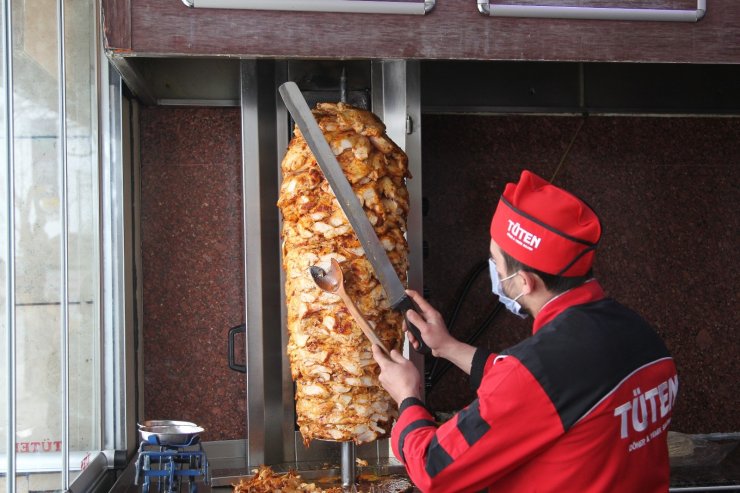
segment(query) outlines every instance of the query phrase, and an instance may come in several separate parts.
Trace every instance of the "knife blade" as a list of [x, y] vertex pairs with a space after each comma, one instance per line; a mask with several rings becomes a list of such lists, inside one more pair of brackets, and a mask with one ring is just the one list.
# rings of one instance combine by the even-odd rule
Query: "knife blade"
[[409, 321], [405, 314], [408, 309], [413, 309], [418, 313], [422, 312], [407, 294], [375, 231], [336, 158], [297, 85], [290, 80], [279, 87], [279, 92], [289, 112], [301, 131], [306, 141], [360, 242], [385, 292], [390, 305], [393, 310], [403, 313], [408, 328], [419, 343], [418, 352], [429, 353], [431, 350], [422, 339], [418, 328]]

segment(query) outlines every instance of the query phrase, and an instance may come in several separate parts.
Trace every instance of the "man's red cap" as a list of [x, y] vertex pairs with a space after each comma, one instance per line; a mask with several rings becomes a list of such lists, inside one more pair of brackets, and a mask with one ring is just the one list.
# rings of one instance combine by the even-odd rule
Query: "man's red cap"
[[601, 226], [598, 218], [591, 208], [572, 194], [551, 184], [528, 170], [523, 170], [518, 184], [508, 183], [505, 188], [493, 217], [490, 230], [492, 238], [502, 250], [521, 263], [549, 274], [572, 277], [585, 275], [592, 267], [595, 249], [601, 235]]

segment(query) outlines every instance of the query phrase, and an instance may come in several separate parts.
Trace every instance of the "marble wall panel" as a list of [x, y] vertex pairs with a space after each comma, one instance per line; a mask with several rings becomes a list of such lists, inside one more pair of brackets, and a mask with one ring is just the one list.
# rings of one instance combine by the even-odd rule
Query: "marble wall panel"
[[246, 437], [245, 376], [229, 369], [227, 357], [227, 335], [229, 328], [244, 322], [240, 115], [238, 109], [144, 108], [141, 113], [142, 197], [141, 207], [144, 319], [144, 419], [173, 419], [193, 421], [205, 428], [204, 440], [236, 439]]

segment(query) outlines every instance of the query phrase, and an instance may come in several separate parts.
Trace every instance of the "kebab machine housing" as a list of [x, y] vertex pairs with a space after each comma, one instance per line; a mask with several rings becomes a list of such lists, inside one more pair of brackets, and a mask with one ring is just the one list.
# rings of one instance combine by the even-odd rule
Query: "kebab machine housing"
[[[212, 468], [214, 485], [230, 484], [261, 464], [271, 464], [277, 471], [295, 467], [305, 477], [318, 470], [324, 475], [340, 475], [339, 468], [326, 470], [326, 464], [342, 467], [342, 476], [354, 477], [349, 470], [357, 457], [379, 468], [385, 473], [396, 472], [400, 469], [392, 459], [387, 438], [356, 447], [347, 443], [313, 440], [308, 447], [296, 425], [295, 390], [285, 349], [288, 345], [287, 319], [279, 232], [283, 225], [275, 203], [280, 184], [279, 166], [293, 131], [292, 121], [278, 92], [279, 86], [288, 81], [297, 81], [310, 108], [321, 102], [345, 101], [354, 106], [370, 110], [382, 120], [386, 127], [386, 134], [408, 155], [409, 171], [413, 178], [407, 181], [410, 210], [407, 221], [408, 263], [408, 286], [420, 290], [422, 285], [421, 190], [421, 155], [419, 63], [401, 60], [359, 62], [293, 61], [242, 61], [240, 69], [243, 141], [259, 143], [259, 150], [252, 147], [243, 151], [244, 177], [259, 176], [259, 180], [244, 179], [244, 197], [260, 197], [259, 201], [244, 201], [245, 252], [246, 264], [245, 290], [247, 294], [246, 313], [246, 335], [247, 437], [244, 457], [231, 463], [232, 467]], [[407, 348], [405, 352], [423, 369], [423, 358]], [[273, 162], [272, 166], [266, 169], [264, 162]]]
[[[411, 180], [407, 180], [409, 207], [406, 238], [408, 243], [408, 287], [423, 291], [422, 191], [423, 173], [421, 162], [422, 77], [428, 86], [427, 107], [450, 113], [473, 108], [480, 112], [548, 112], [548, 107], [572, 114], [584, 111], [584, 65], [559, 62], [552, 53], [541, 55], [540, 60], [549, 59], [551, 63], [523, 67], [517, 63], [538, 58], [508, 48], [509, 39], [500, 38], [500, 53], [488, 53], [484, 38], [477, 45], [467, 38], [456, 53], [455, 34], [449, 44], [439, 43], [439, 17], [453, 14], [440, 5], [430, 16], [436, 14], [434, 38], [439, 46], [426, 49], [421, 39], [408, 46], [385, 44], [376, 56], [360, 43], [344, 50], [337, 48], [306, 53], [316, 40], [295, 46], [295, 53], [273, 53], [284, 49], [279, 38], [275, 48], [267, 47], [236, 53], [233, 43], [225, 47], [189, 46], [178, 52], [171, 46], [163, 47], [160, 54], [151, 45], [138, 52], [131, 39], [135, 24], [128, 24], [129, 37], [120, 34], [119, 26], [106, 17], [107, 55], [135, 97], [144, 104], [165, 105], [237, 106], [241, 107], [244, 288], [244, 365], [231, 362], [232, 368], [243, 372], [246, 391], [245, 439], [210, 443], [207, 448], [214, 486], [231, 484], [260, 464], [310, 471], [360, 458], [392, 472], [396, 471], [387, 438], [362, 445], [351, 451], [335, 443], [315, 440], [307, 448], [296, 424], [295, 391], [286, 350], [288, 340], [280, 233], [283, 224], [276, 204], [281, 183], [280, 164], [292, 136], [293, 123], [277, 89], [287, 81], [296, 82], [311, 108], [320, 102], [345, 102], [371, 111], [384, 122], [387, 135], [406, 153]], [[631, 42], [620, 57], [627, 60], [697, 62], [682, 55], [667, 55], [654, 46], [644, 47], [644, 57], [633, 55], [641, 48]], [[507, 71], [521, 76], [492, 87], [478, 84], [479, 75]], [[591, 78], [618, 95], [618, 78], [595, 65]], [[532, 78], [548, 90], [540, 105], [516, 104], [535, 93], [526, 90]], [[704, 14], [704, 1], [683, 11], [688, 19], [652, 19], [648, 21], [698, 22]], [[603, 61], [608, 50], [593, 55], [580, 51], [570, 52], [568, 62]], [[389, 32], [400, 32], [402, 21], [381, 16], [370, 23], [377, 28], [387, 21]], [[103, 15], [122, 12], [111, 0], [103, 0]], [[423, 372], [423, 357], [406, 347], [405, 352]], [[482, 51], [482, 60], [465, 63], [475, 45]], [[528, 20], [516, 25], [515, 42], [528, 36], [523, 30]], [[487, 29], [479, 18], [470, 24], [475, 34]], [[721, 64], [728, 51], [716, 50], [710, 54]], [[302, 17], [319, 23], [325, 14], [312, 13]], [[543, 21], [554, 30], [565, 29], [558, 21]], [[599, 31], [600, 25], [590, 24], [580, 35]], [[652, 93], [642, 93], [642, 103], [654, 102]], [[481, 13], [491, 13], [486, 2], [478, 2]], [[694, 94], [693, 102], [700, 105], [706, 95]], [[114, 43], [120, 39], [129, 44], [118, 50]], [[272, 27], [253, 27], [265, 35]], [[230, 334], [232, 350], [238, 329]], [[588, 42], [580, 42], [577, 49], [587, 50]], [[425, 66], [422, 59], [441, 58]], [[651, 68], [647, 66], [639, 73], [651, 75]], [[699, 47], [692, 53], [697, 56], [704, 52]], [[458, 81], [470, 82], [467, 90]], [[549, 50], [544, 42], [537, 49]], [[533, 33], [542, 24], [532, 24]], [[172, 7], [152, 7], [153, 11]], [[618, 96], [611, 101], [619, 105]]]

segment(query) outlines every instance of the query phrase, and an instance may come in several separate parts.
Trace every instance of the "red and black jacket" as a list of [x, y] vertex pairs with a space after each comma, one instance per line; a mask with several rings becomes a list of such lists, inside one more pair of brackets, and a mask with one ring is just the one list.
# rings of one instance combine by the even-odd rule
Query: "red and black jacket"
[[478, 398], [439, 428], [421, 401], [411, 398], [400, 404], [400, 415], [392, 433], [392, 447], [397, 458], [403, 462], [413, 482], [424, 492], [594, 492], [652, 493], [669, 491], [669, 465], [666, 437], [679, 384], [674, 363], [660, 337], [640, 316], [605, 296], [599, 284], [593, 280], [548, 302], [535, 319], [533, 336], [497, 355], [479, 348], [472, 362], [471, 381]]

